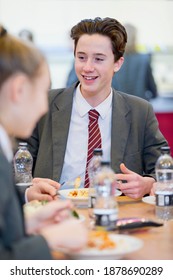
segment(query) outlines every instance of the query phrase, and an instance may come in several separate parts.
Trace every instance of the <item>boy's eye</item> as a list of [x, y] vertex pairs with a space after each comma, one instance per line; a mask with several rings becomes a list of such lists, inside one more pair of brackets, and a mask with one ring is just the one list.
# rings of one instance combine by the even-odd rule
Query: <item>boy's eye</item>
[[84, 60], [86, 58], [83, 56], [79, 56], [78, 59], [80, 60]]
[[96, 58], [97, 61], [103, 61], [103, 59], [101, 58]]

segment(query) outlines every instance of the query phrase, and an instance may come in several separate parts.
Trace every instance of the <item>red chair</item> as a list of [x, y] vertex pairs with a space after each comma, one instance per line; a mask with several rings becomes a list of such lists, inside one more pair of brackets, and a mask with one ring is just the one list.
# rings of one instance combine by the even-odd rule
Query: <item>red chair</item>
[[169, 145], [171, 149], [171, 154], [173, 157], [173, 112], [155, 112], [155, 114], [158, 120], [159, 124], [159, 126], [160, 130], [168, 142]]

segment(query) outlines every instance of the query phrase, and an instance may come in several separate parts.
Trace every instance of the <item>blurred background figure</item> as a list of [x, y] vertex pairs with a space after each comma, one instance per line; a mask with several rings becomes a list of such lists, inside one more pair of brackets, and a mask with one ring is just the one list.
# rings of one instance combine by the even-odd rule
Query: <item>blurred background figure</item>
[[136, 27], [129, 23], [124, 25], [127, 31], [128, 37], [124, 58], [124, 63], [119, 71], [114, 76], [112, 83], [112, 86], [119, 90], [124, 92], [130, 94], [149, 100], [157, 96], [157, 87], [152, 73], [151, 62], [151, 55], [147, 53], [139, 53], [137, 50], [137, 31]]
[[75, 82], [78, 80], [75, 70], [74, 63], [73, 63], [72, 67], [67, 77], [67, 79], [66, 86], [69, 87]]
[[26, 29], [22, 29], [19, 33], [20, 34], [18, 34], [21, 39], [28, 41], [34, 42], [34, 36], [32, 32], [30, 30]]
[[[118, 90], [129, 94], [138, 96], [149, 101], [151, 99], [157, 97], [157, 87], [152, 73], [151, 62], [151, 55], [149, 54], [139, 53], [137, 50], [137, 31], [136, 27], [131, 24], [125, 24], [126, 32], [127, 30], [128, 37], [125, 54], [124, 55], [125, 60], [121, 68], [114, 76], [112, 80], [112, 87]], [[66, 86], [68, 87], [78, 80], [75, 72], [74, 63], [71, 69], [67, 78]]]

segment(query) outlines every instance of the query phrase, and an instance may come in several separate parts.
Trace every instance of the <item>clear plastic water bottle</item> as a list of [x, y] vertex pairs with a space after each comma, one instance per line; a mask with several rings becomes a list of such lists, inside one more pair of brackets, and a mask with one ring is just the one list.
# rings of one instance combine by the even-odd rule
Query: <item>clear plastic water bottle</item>
[[26, 142], [20, 142], [16, 153], [13, 160], [14, 164], [15, 180], [17, 185], [22, 186], [28, 186], [32, 184], [32, 173], [33, 159], [31, 154], [28, 149], [27, 144]]
[[106, 230], [109, 229], [114, 228], [116, 221], [118, 217], [118, 204], [116, 200], [116, 198], [114, 194], [115, 176], [114, 172], [111, 168], [109, 162], [101, 162], [101, 167], [99, 172], [98, 173], [95, 178], [96, 198], [94, 207], [93, 211], [95, 219], [95, 228], [98, 229], [102, 229]]
[[156, 216], [161, 219], [166, 220], [173, 219], [173, 159], [170, 154], [170, 147], [162, 147], [161, 150], [161, 155], [158, 159], [156, 163], [155, 169], [156, 175], [157, 183], [155, 183], [155, 187], [156, 205]]
[[96, 197], [95, 186], [94, 180], [96, 176], [100, 169], [102, 158], [103, 153], [102, 149], [98, 148], [93, 150], [93, 156], [88, 166], [88, 170], [89, 180], [90, 184], [88, 190], [88, 198], [89, 196], [88, 203], [88, 210], [90, 221], [90, 223], [91, 227], [92, 227], [94, 219], [93, 209], [95, 202]]

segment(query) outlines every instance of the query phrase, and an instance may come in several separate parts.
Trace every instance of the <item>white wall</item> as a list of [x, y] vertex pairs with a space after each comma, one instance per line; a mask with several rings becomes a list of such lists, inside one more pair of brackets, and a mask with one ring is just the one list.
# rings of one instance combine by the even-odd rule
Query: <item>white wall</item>
[[[44, 48], [53, 48], [60, 53], [60, 57], [57, 55], [58, 63], [51, 63], [51, 68], [53, 69], [52, 76], [57, 72], [57, 81], [59, 80], [58, 85], [63, 86], [65, 82], [66, 74], [70, 67], [72, 57], [63, 52], [72, 47], [69, 37], [69, 32], [72, 26], [82, 19], [85, 18], [92, 18], [97, 16], [104, 17], [114, 17], [123, 23], [130, 22], [136, 25], [138, 29], [138, 40], [139, 44], [144, 45], [149, 49], [161, 48], [162, 50], [173, 47], [173, 2], [164, 0], [160, 1], [155, 0], [139, 0], [135, 1], [129, 0], [87, 0], [89, 1], [81, 0], [61, 0], [0, 0], [0, 20], [12, 33], [17, 34], [21, 29], [26, 28], [32, 30], [35, 36], [35, 42], [40, 46], [44, 46]], [[57, 67], [59, 62], [60, 68]]]
[[81, 0], [76, 1], [72, 0], [29, 0], [0, 0], [0, 19], [12, 32], [16, 33], [24, 27], [31, 29], [35, 33], [37, 42], [47, 44], [58, 43], [58, 45], [69, 45], [68, 34], [71, 27], [80, 20], [84, 18], [99, 16], [103, 17], [107, 16], [114, 17], [123, 22], [129, 21], [137, 26], [139, 30], [139, 41], [148, 45], [158, 44], [161, 45], [173, 45], [173, 38], [172, 34], [173, 22], [173, 2], [169, 1], [137, 0], [138, 1], [126, 0], [87, 0], [89, 1]]

